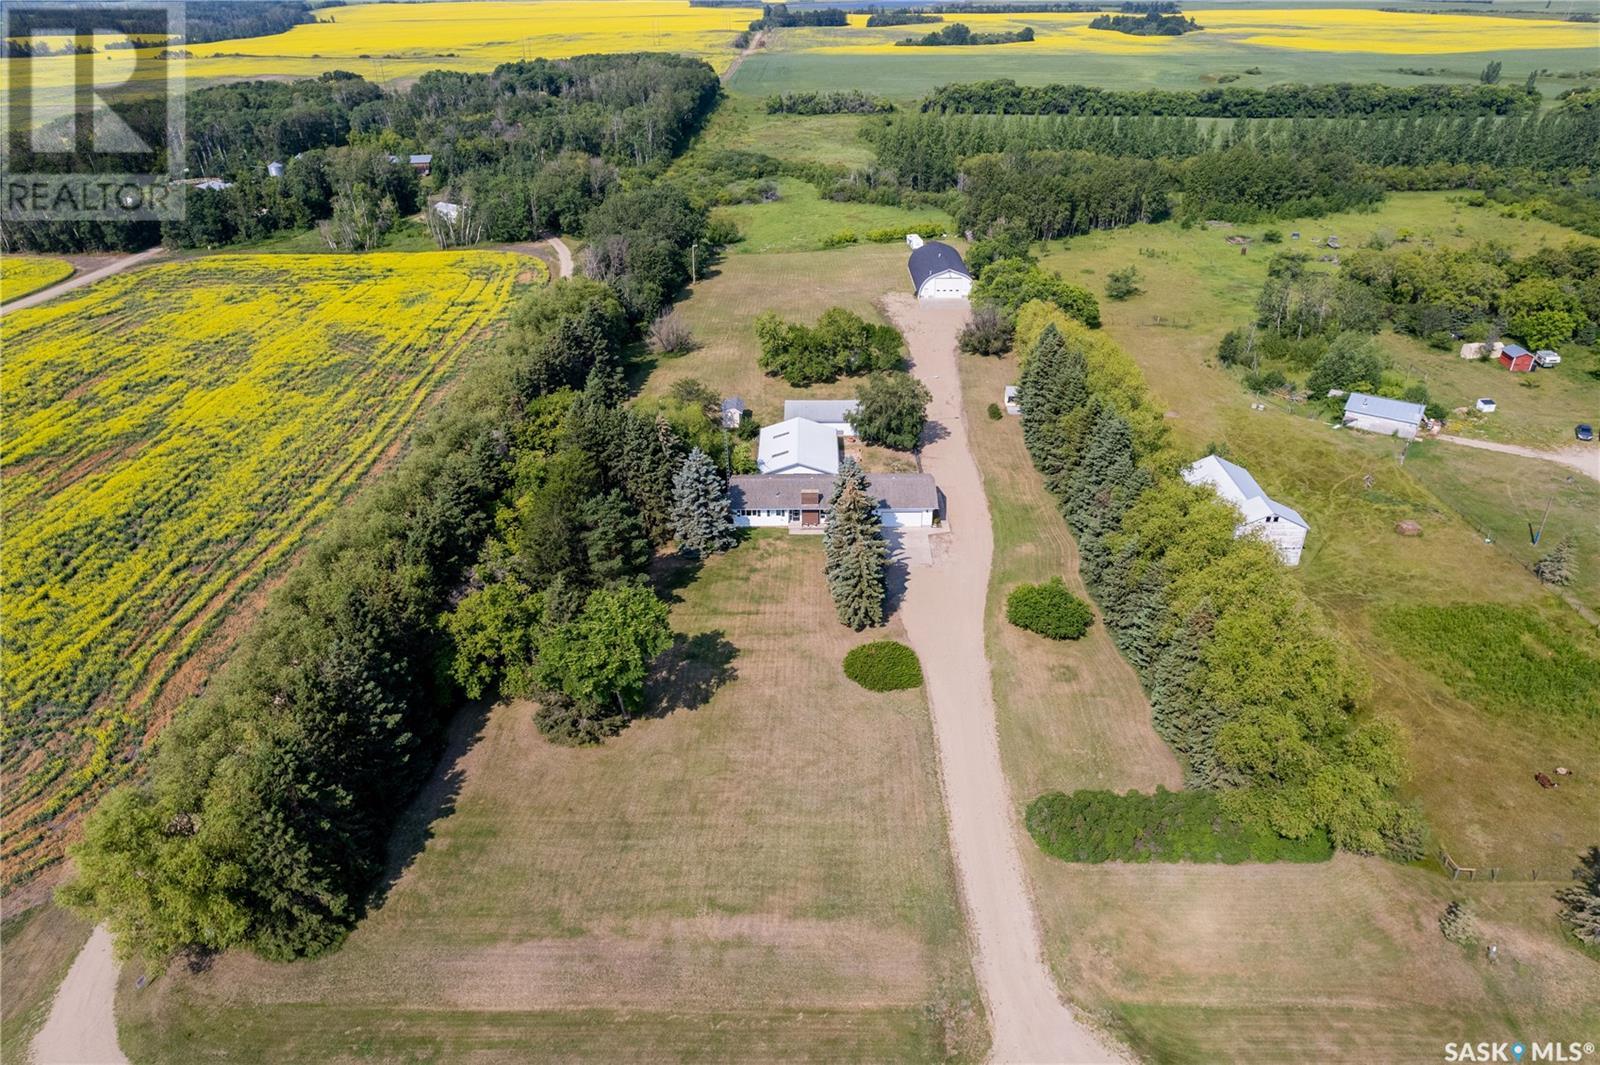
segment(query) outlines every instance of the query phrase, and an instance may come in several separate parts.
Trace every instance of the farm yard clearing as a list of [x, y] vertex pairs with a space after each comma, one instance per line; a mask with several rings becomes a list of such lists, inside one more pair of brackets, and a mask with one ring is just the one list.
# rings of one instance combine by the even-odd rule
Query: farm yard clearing
[[433, 783], [397, 834], [384, 899], [338, 953], [289, 967], [233, 952], [199, 975], [178, 964], [143, 988], [126, 972], [117, 998], [123, 1046], [134, 1061], [183, 1063], [224, 1050], [244, 1060], [347, 1061], [352, 1039], [372, 1058], [508, 1063], [531, 1060], [654, 1061], [696, 1057], [853, 1060], [974, 1060], [987, 1043], [949, 858], [926, 703], [920, 690], [871, 694], [843, 676], [841, 659], [862, 637], [836, 624], [823, 584], [820, 540], [761, 532], [692, 572], [661, 573], [676, 590], [672, 622], [685, 644], [684, 668], [660, 670], [650, 681], [651, 714], [599, 748], [568, 748], [542, 739], [527, 701], [465, 711]]
[[392, 445], [414, 415], [449, 378], [467, 346], [494, 321], [528, 260], [505, 254], [440, 253], [408, 256], [214, 256], [129, 273], [6, 318], [4, 501], [9, 520], [3, 579], [7, 595], [5, 871], [8, 882], [60, 857], [62, 823], [91, 793], [125, 773], [146, 732], [161, 724], [148, 715], [157, 692], [235, 603], [303, 544], [303, 539]]

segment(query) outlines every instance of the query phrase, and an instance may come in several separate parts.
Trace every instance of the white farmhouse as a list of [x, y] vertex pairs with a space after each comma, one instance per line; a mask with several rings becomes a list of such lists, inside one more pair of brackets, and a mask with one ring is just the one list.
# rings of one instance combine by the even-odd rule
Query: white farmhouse
[[802, 418], [828, 427], [841, 437], [856, 435], [849, 419], [859, 407], [859, 401], [853, 400], [787, 400], [784, 406], [784, 419]]
[[1287, 565], [1298, 565], [1309, 526], [1307, 522], [1294, 510], [1268, 497], [1247, 470], [1215, 455], [1209, 455], [1184, 469], [1182, 476], [1190, 485], [1207, 485], [1240, 512], [1242, 520], [1236, 529], [1236, 536], [1255, 534], [1268, 541]]
[[969, 299], [973, 278], [956, 249], [939, 241], [927, 241], [912, 251], [908, 261], [908, 267], [918, 299]]
[[757, 467], [761, 474], [788, 475], [816, 474], [831, 477], [837, 473], [839, 466], [839, 436], [833, 429], [808, 419], [795, 417], [761, 429], [758, 442]]
[[[729, 478], [728, 494], [736, 526], [788, 528], [791, 532], [820, 531], [826, 524], [829, 498], [833, 492], [834, 477], [821, 475], [737, 475]], [[932, 475], [916, 473], [881, 473], [869, 475], [869, 490], [877, 504], [876, 511], [883, 525], [889, 528], [932, 527], [939, 511], [939, 493]]]
[[1342, 420], [1345, 426], [1379, 434], [1397, 436], [1407, 439], [1414, 438], [1425, 415], [1425, 405], [1353, 392], [1347, 398]]

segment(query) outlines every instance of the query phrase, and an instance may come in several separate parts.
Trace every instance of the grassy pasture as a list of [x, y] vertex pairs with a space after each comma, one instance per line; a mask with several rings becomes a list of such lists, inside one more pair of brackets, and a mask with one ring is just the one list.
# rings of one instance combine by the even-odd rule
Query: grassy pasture
[[[932, 208], [916, 209], [823, 199], [811, 183], [791, 178], [776, 178], [781, 199], [768, 203], [735, 205], [716, 208], [713, 214], [736, 222], [744, 239], [729, 249], [734, 256], [775, 252], [820, 250], [824, 239], [845, 230], [853, 231], [859, 239], [872, 230], [898, 227], [903, 229], [933, 221], [952, 227], [953, 223], [946, 213]], [[897, 241], [891, 246], [904, 251], [904, 245]]]
[[841, 658], [861, 637], [837, 624], [823, 581], [820, 539], [758, 533], [678, 586], [672, 624], [685, 642], [650, 683], [654, 713], [599, 749], [556, 748], [537, 735], [526, 702], [467, 713], [436, 780], [397, 836], [393, 886], [341, 951], [328, 958], [280, 966], [230, 954], [198, 976], [176, 967], [142, 991], [126, 975], [118, 1000], [122, 1045], [137, 1062], [187, 1062], [229, 1056], [236, 1060], [434, 1060], [455, 1062], [728, 1060], [928, 1060], [977, 1058], [986, 1044], [949, 857], [927, 708], [920, 690], [869, 694], [844, 677]]
[[784, 161], [859, 166], [867, 165], [875, 159], [872, 147], [858, 135], [863, 116], [846, 114], [809, 116], [767, 113], [762, 99], [742, 94], [730, 94], [718, 107], [691, 149], [680, 158], [679, 166], [692, 164], [700, 154], [718, 150], [737, 150], [758, 152]]
[[0, 923], [0, 984], [5, 988], [0, 1000], [0, 1058], [8, 1062], [26, 1062], [32, 1039], [45, 1020], [59, 984], [92, 930], [89, 925], [63, 908], [47, 903], [7, 914]]
[[[1067, 996], [1120, 1033], [1140, 1057], [1162, 1062], [1329, 1060], [1430, 1060], [1447, 1039], [1504, 1039], [1558, 1028], [1591, 1031], [1600, 1012], [1582, 988], [1593, 980], [1592, 962], [1561, 943], [1549, 882], [1452, 885], [1436, 872], [1343, 855], [1318, 865], [1079, 865], [1057, 861], [1023, 838], [1020, 844], [1039, 907], [1047, 956]], [[1077, 643], [1058, 644], [1027, 637], [1003, 622], [1005, 593], [1017, 583], [1059, 573], [1079, 589], [1075, 545], [1025, 455], [1018, 419], [988, 420], [983, 409], [1012, 379], [1014, 360], [962, 360], [967, 425], [988, 493], [995, 535], [987, 645], [993, 667], [1004, 765], [1019, 807], [1045, 789], [1178, 787], [1178, 765], [1150, 727], [1150, 709], [1133, 673], [1098, 625]], [[1517, 960], [1494, 967], [1439, 935], [1437, 918], [1451, 897], [1471, 900], [1487, 938]], [[1563, 806], [1554, 818], [1516, 809], [1517, 823], [1561, 821], [1572, 835], [1563, 854], [1575, 857], [1587, 813], [1582, 802]], [[1450, 709], [1464, 727], [1480, 727], [1475, 714], [1458, 705]], [[1503, 757], [1480, 747], [1471, 758]], [[1544, 873], [1564, 875], [1571, 860]], [[1497, 744], [1513, 738], [1497, 729]]]
[[[1442, 842], [1461, 863], [1528, 872], [1568, 866], [1587, 826], [1600, 819], [1600, 786], [1586, 785], [1542, 793], [1532, 781], [1532, 772], [1575, 761], [1600, 742], [1600, 727], [1563, 723], [1494, 719], [1453, 693], [1445, 678], [1400, 655], [1376, 631], [1383, 612], [1399, 604], [1487, 602], [1528, 609], [1570, 628], [1583, 623], [1529, 575], [1527, 554], [1508, 540], [1489, 544], [1454, 507], [1471, 505], [1464, 488], [1436, 496], [1427, 485], [1443, 481], [1427, 468], [1398, 463], [1401, 448], [1391, 439], [1338, 431], [1269, 403], [1266, 411], [1251, 410], [1252, 396], [1212, 358], [1223, 331], [1250, 320], [1269, 250], [1255, 244], [1246, 256], [1222, 241], [1233, 231], [1259, 235], [1259, 227], [1182, 229], [1169, 223], [1077, 237], [1044, 260], [1068, 278], [1100, 291], [1108, 271], [1137, 264], [1146, 292], [1125, 302], [1102, 301], [1106, 332], [1139, 361], [1178, 438], [1198, 453], [1215, 442], [1251, 471], [1267, 491], [1305, 514], [1313, 527], [1298, 573], [1308, 590], [1341, 625], [1375, 677], [1373, 706], [1400, 719], [1412, 735], [1413, 790]], [[1494, 237], [1527, 248], [1574, 238], [1568, 230], [1522, 222], [1511, 232], [1495, 212], [1463, 206], [1441, 194], [1397, 194], [1379, 211], [1283, 224], [1277, 228], [1302, 232], [1301, 245], [1331, 233], [1353, 247], [1374, 233], [1410, 228], [1418, 239], [1454, 246]], [[1442, 460], [1481, 499], [1508, 524], [1527, 491], [1521, 470], [1475, 452]], [[1504, 430], [1540, 440], [1537, 407], [1509, 409]], [[1409, 357], [1432, 359], [1443, 373], [1461, 372], [1456, 353], [1415, 350]], [[1600, 559], [1580, 536], [1580, 572], [1600, 569]], [[1419, 520], [1425, 531], [1418, 539], [1395, 535], [1396, 521]], [[1436, 443], [1411, 449], [1425, 461], [1456, 445]], [[1563, 481], [1569, 471], [1550, 464], [1544, 478]], [[1587, 488], [1570, 492], [1575, 513]], [[1396, 337], [1381, 340], [1400, 359]]]
[[72, 264], [60, 259], [39, 256], [7, 254], [0, 257], [0, 303], [16, 299], [63, 280], [70, 276], [74, 271]]
[[217, 256], [178, 262], [116, 277], [5, 319], [7, 357], [0, 378], [9, 401], [0, 490], [8, 517], [2, 576], [6, 595], [4, 864], [7, 883], [61, 854], [63, 820], [100, 786], [129, 772], [128, 758], [161, 721], [155, 710], [162, 688], [250, 592], [286, 558], [389, 448], [499, 314], [527, 260], [500, 252], [395, 256]]

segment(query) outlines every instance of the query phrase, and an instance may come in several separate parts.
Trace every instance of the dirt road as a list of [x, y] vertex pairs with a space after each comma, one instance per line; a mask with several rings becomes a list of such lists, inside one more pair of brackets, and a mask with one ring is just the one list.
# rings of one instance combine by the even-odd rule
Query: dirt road
[[70, 968], [58, 990], [45, 1023], [35, 1037], [31, 1049], [32, 1065], [123, 1065], [128, 1061], [118, 1046], [113, 1007], [119, 966], [113, 957], [111, 936], [105, 925], [96, 927]]
[[556, 254], [558, 262], [558, 277], [563, 278], [569, 278], [573, 276], [574, 268], [574, 261], [569, 247], [558, 237], [551, 237], [547, 241]]
[[743, 64], [744, 60], [766, 44], [766, 31], [759, 31], [753, 35], [748, 44], [730, 64], [720, 77], [724, 86], [729, 85], [738, 68]]
[[62, 294], [144, 264], [163, 254], [164, 249], [158, 247], [134, 254], [121, 257], [100, 268], [75, 274], [60, 282], [0, 306], [0, 316], [41, 304]]
[[1016, 806], [1002, 771], [985, 640], [985, 609], [993, 542], [986, 496], [963, 423], [955, 338], [970, 312], [965, 302], [920, 303], [910, 295], [887, 296], [884, 308], [907, 337], [914, 373], [931, 391], [930, 438], [922, 453], [922, 469], [935, 477], [946, 500], [949, 534], [932, 537], [933, 566], [911, 566], [901, 613], [909, 637], [922, 662], [932, 714], [950, 830], [963, 901], [976, 949], [975, 968], [990, 1015], [993, 1034], [992, 1061], [1010, 1063], [1073, 1063], [1123, 1060], [1063, 1004], [1041, 953], [1039, 927], [1020, 862]]
[[1600, 480], [1600, 449], [1593, 444], [1579, 444], [1556, 450], [1543, 450], [1527, 447], [1441, 434], [1437, 439], [1459, 445], [1531, 458], [1563, 465], [1576, 470], [1595, 480]]

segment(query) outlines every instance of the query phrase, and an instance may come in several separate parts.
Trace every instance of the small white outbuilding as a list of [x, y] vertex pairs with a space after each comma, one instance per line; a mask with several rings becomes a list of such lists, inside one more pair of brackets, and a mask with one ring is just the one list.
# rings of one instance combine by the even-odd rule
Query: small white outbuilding
[[1293, 566], [1299, 563], [1309, 525], [1298, 512], [1270, 498], [1246, 469], [1215, 455], [1209, 455], [1183, 469], [1182, 476], [1190, 485], [1208, 485], [1223, 499], [1238, 510], [1242, 519], [1236, 529], [1236, 536], [1259, 535], [1273, 546], [1285, 564]]
[[1425, 405], [1355, 392], [1351, 392], [1347, 398], [1342, 421], [1345, 426], [1383, 435], [1394, 435], [1408, 440], [1415, 437], [1425, 416]]
[[784, 419], [802, 418], [826, 426], [842, 437], [856, 435], [850, 419], [859, 408], [859, 401], [854, 399], [841, 400], [786, 400], [784, 406]]

